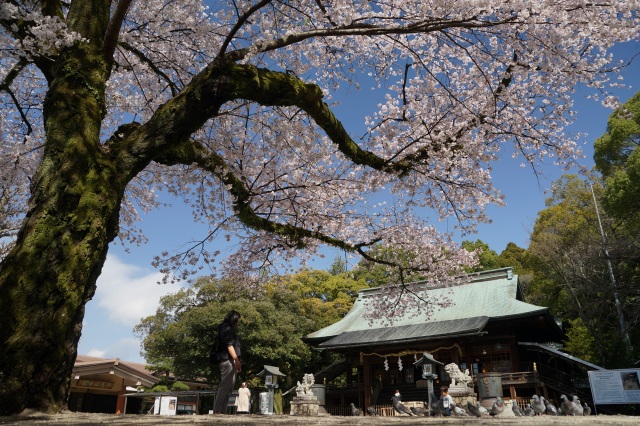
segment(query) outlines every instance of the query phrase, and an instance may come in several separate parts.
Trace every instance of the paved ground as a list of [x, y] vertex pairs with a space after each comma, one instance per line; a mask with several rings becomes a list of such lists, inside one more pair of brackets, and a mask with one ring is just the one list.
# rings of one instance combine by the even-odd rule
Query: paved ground
[[147, 425], [164, 424], [168, 425], [201, 424], [262, 426], [281, 425], [319, 426], [324, 425], [419, 425], [423, 424], [436, 425], [448, 424], [455, 425], [537, 425], [545, 426], [550, 425], [602, 425], [612, 426], [623, 425], [640, 425], [640, 417], [602, 415], [583, 417], [555, 417], [551, 416], [495, 418], [487, 417], [479, 418], [471, 417], [433, 418], [421, 417], [348, 417], [336, 416], [302, 417], [275, 415], [271, 416], [249, 415], [215, 415], [174, 416], [128, 415], [76, 413], [66, 413], [54, 415], [38, 413], [31, 413], [17, 416], [5, 417], [0, 417], [0, 425], [14, 425], [25, 426], [34, 424], [71, 425], [100, 425], [104, 424], [125, 425]]

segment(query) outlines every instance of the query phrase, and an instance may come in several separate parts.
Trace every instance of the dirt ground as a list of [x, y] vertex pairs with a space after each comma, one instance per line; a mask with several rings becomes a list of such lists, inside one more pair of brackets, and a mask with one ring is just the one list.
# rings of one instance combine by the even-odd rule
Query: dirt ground
[[297, 425], [304, 426], [327, 425], [415, 425], [426, 424], [439, 425], [443, 424], [460, 425], [567, 425], [640, 425], [640, 417], [603, 415], [583, 417], [556, 417], [552, 416], [496, 418], [488, 417], [477, 418], [473, 417], [430, 418], [426, 417], [351, 417], [333, 416], [303, 417], [276, 415], [190, 415], [178, 416], [126, 415], [79, 413], [68, 412], [60, 414], [24, 413], [20, 415], [7, 417], [0, 417], [0, 425], [17, 425], [24, 426], [36, 424], [67, 425], [100, 425], [104, 424], [125, 425], [150, 425], [162, 424], [173, 425], [196, 424], [235, 425]]

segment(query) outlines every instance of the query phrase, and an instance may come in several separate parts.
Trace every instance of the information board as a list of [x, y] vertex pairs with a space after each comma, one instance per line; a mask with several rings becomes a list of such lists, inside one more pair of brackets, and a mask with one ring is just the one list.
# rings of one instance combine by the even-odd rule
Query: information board
[[589, 371], [588, 373], [594, 404], [598, 405], [603, 404], [640, 404], [640, 369], [621, 369], [619, 370], [603, 370]]
[[176, 415], [177, 407], [177, 397], [168, 396], [155, 397], [154, 412], [155, 415]]

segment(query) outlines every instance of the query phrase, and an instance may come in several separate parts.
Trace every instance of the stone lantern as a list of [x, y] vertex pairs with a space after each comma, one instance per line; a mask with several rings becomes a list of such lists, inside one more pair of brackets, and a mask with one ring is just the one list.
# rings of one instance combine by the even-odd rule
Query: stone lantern
[[434, 359], [432, 355], [427, 353], [424, 353], [423, 357], [418, 360], [414, 363], [414, 366], [422, 366], [422, 378], [427, 380], [428, 396], [429, 407], [431, 407], [432, 397], [434, 394], [433, 381], [438, 378], [437, 371], [437, 365], [443, 366], [444, 364]]
[[274, 413], [274, 390], [279, 387], [278, 382], [278, 377], [284, 377], [286, 374], [281, 373], [278, 367], [265, 365], [264, 368], [257, 376], [264, 377], [265, 385], [267, 392], [260, 393], [260, 414], [266, 414], [270, 415]]

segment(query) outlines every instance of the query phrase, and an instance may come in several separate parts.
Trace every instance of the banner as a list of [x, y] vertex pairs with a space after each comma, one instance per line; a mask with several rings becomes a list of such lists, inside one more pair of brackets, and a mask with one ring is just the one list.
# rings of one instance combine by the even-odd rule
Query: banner
[[621, 369], [619, 370], [604, 370], [588, 371], [588, 375], [594, 404], [640, 404], [640, 369]]

